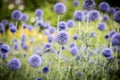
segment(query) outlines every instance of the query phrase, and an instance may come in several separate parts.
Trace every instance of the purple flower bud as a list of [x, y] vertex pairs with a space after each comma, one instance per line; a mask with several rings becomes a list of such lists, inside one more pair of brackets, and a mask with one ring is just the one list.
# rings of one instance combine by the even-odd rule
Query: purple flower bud
[[42, 73], [47, 74], [50, 72], [50, 68], [48, 66], [44, 66], [42, 69]]
[[28, 19], [29, 18], [27, 14], [22, 14], [22, 16], [21, 20], [23, 21], [27, 21]]
[[104, 15], [102, 18], [103, 21], [108, 21], [109, 20], [109, 16], [108, 15]]
[[39, 9], [36, 9], [35, 13], [37, 17], [42, 17], [44, 14], [43, 10]]
[[98, 24], [98, 28], [101, 32], [102, 31], [106, 30], [106, 24], [103, 22], [102, 22]]
[[67, 26], [70, 28], [74, 27], [75, 26], [75, 22], [72, 20], [68, 20], [67, 22]]
[[74, 0], [74, 4], [73, 2], [74, 6], [78, 7], [76, 6], [79, 6], [80, 2], [78, 0]]
[[110, 48], [106, 48], [102, 50], [102, 52], [103, 56], [107, 57], [111, 57], [112, 55], [112, 50]]
[[11, 32], [14, 33], [18, 30], [17, 29], [16, 26], [11, 26], [10, 29]]

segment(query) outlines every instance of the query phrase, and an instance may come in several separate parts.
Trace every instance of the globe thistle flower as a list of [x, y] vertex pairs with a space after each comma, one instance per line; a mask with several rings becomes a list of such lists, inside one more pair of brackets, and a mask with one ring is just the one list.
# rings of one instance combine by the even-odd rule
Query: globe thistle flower
[[77, 47], [74, 47], [70, 48], [70, 53], [74, 56], [76, 56], [77, 55], [79, 51]]
[[50, 23], [49, 22], [45, 22], [43, 25], [44, 29], [49, 29], [50, 25]]
[[10, 22], [9, 25], [9, 27], [15, 26], [13, 22]]
[[89, 11], [95, 8], [96, 4], [94, 1], [95, 0], [84, 0], [82, 6], [84, 9]]
[[40, 56], [36, 55], [32, 55], [29, 59], [28, 62], [31, 67], [35, 68], [39, 67], [42, 63], [42, 60]]
[[24, 50], [28, 50], [28, 45], [27, 44], [23, 44], [22, 47]]
[[1, 23], [5, 26], [8, 25], [8, 20], [7, 19], [3, 19]]
[[11, 33], [15, 33], [17, 30], [16, 26], [11, 26], [10, 29]]
[[49, 29], [46, 29], [41, 32], [45, 35], [50, 35], [49, 31], [47, 30]]
[[10, 70], [15, 71], [21, 68], [21, 63], [19, 59], [14, 58], [12, 59], [8, 62], [8, 65], [9, 69], [12, 69]]
[[0, 53], [0, 57], [3, 61], [4, 60], [8, 57], [8, 54], [3, 54], [1, 51]]
[[120, 11], [118, 11], [114, 13], [114, 20], [118, 23], [120, 23]]
[[18, 20], [16, 21], [21, 20], [22, 16], [22, 12], [18, 10], [14, 10], [11, 15], [11, 16], [13, 20]]
[[14, 50], [16, 50], [16, 51], [20, 49], [20, 47], [19, 43], [15, 43], [14, 46]]
[[29, 25], [27, 25], [27, 29], [30, 31], [32, 31], [33, 27], [31, 24]]
[[77, 45], [75, 43], [71, 43], [70, 46], [70, 48], [75, 47]]
[[111, 57], [112, 55], [112, 50], [109, 48], [104, 48], [102, 51], [103, 56], [107, 57]]
[[73, 39], [76, 40], [78, 39], [78, 34], [74, 34]]
[[45, 52], [51, 52], [52, 48], [53, 48], [51, 44], [49, 43], [47, 43], [43, 45], [43, 49], [41, 49]]
[[42, 78], [37, 78], [34, 80], [42, 80]]
[[106, 2], [101, 2], [99, 6], [99, 9], [103, 12], [108, 12], [110, 8], [109, 4]]
[[111, 40], [112, 46], [120, 46], [120, 34], [116, 33], [112, 36]]
[[98, 28], [101, 32], [102, 31], [106, 30], [106, 24], [103, 22], [102, 22], [98, 24]]
[[53, 8], [55, 13], [59, 15], [60, 15], [66, 12], [66, 7], [63, 3], [59, 2], [60, 3], [56, 3], [54, 6], [54, 8]]
[[67, 26], [70, 28], [74, 27], [75, 26], [75, 22], [72, 20], [68, 20], [67, 22]]
[[59, 23], [58, 27], [59, 31], [66, 31], [68, 29], [67, 24], [66, 22], [63, 21], [59, 22]]
[[114, 14], [116, 11], [116, 9], [112, 7], [110, 7], [109, 12], [110, 14]]
[[56, 42], [61, 45], [65, 45], [69, 40], [69, 36], [65, 31], [61, 31], [57, 33], [56, 38]]
[[49, 33], [52, 34], [56, 31], [56, 28], [54, 27], [50, 27], [49, 29]]
[[89, 22], [90, 21], [95, 21], [99, 19], [100, 15], [100, 13], [96, 10], [91, 10], [88, 15]]
[[109, 37], [111, 38], [116, 32], [113, 30], [112, 29], [109, 33]]
[[104, 38], [107, 39], [109, 38], [109, 35], [107, 33]]
[[37, 20], [37, 25], [41, 27], [45, 26], [44, 25], [44, 24], [42, 20]]
[[108, 15], [104, 15], [102, 18], [103, 21], [108, 21], [109, 20], [109, 16]]
[[76, 74], [77, 77], [81, 77], [82, 76], [82, 72], [78, 71]]
[[4, 26], [1, 22], [0, 25], [0, 33], [2, 33], [3, 34], [5, 30]]
[[6, 44], [2, 44], [4, 45], [1, 45], [0, 50], [2, 53], [6, 53], [10, 51], [10, 46]]
[[43, 10], [39, 9], [36, 9], [35, 11], [35, 15], [38, 17], [42, 17], [44, 14]]
[[25, 22], [26, 21], [27, 21], [29, 17], [28, 16], [27, 14], [22, 14], [22, 16], [21, 20]]
[[48, 35], [47, 37], [47, 41], [50, 43], [53, 42], [54, 39], [52, 35]]
[[85, 18], [84, 13], [82, 11], [78, 10], [74, 12], [74, 17], [76, 21], [83, 21]]
[[73, 4], [75, 5], [73, 6], [77, 6], [75, 7], [79, 6], [80, 3], [79, 0], [74, 0]]
[[50, 68], [48, 66], [44, 66], [42, 69], [42, 73], [47, 74], [50, 72]]

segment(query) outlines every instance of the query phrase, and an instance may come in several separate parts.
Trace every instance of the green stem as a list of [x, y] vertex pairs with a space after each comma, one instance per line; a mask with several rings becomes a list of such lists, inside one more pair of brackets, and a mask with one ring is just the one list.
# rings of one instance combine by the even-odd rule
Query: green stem
[[58, 15], [57, 24], [57, 34], [59, 31], [59, 25], [60, 15]]

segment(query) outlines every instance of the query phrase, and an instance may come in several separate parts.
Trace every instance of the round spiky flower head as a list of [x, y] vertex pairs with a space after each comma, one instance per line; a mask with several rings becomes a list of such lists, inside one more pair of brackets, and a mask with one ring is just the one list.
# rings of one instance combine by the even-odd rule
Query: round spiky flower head
[[14, 33], [18, 30], [17, 29], [16, 26], [11, 26], [10, 29], [11, 32]]
[[43, 10], [39, 9], [36, 9], [35, 14], [37, 17], [42, 17], [44, 14]]
[[30, 66], [35, 68], [40, 66], [42, 64], [42, 60], [40, 56], [36, 55], [32, 55], [29, 59], [28, 62]]
[[44, 66], [42, 69], [42, 73], [47, 74], [50, 72], [50, 68], [48, 66]]
[[85, 10], [91, 10], [95, 8], [96, 4], [94, 1], [95, 0], [84, 0], [82, 6]]
[[107, 57], [111, 57], [112, 55], [112, 50], [110, 48], [106, 48], [102, 50], [102, 52], [103, 56]]
[[2, 33], [3, 34], [5, 30], [4, 26], [1, 22], [0, 25], [0, 33]]
[[66, 44], [69, 40], [69, 34], [68, 36], [67, 32], [63, 31], [61, 31], [57, 33], [56, 38], [56, 42], [60, 44], [61, 45], [62, 45]]
[[10, 51], [10, 46], [6, 44], [4, 44], [0, 47], [0, 51], [3, 53], [8, 53], [6, 52]]
[[103, 12], [108, 12], [110, 8], [109, 4], [106, 2], [101, 2], [99, 6], [99, 9]]
[[79, 21], [83, 21], [85, 18], [84, 13], [82, 11], [78, 10], [74, 12], [74, 16], [75, 20]]
[[98, 28], [101, 32], [102, 31], [106, 30], [106, 24], [103, 22], [102, 22], [98, 24]]
[[13, 20], [18, 20], [16, 21], [21, 20], [22, 16], [22, 12], [18, 10], [14, 10], [11, 15], [11, 16]]
[[75, 5], [73, 6], [77, 6], [75, 7], [79, 6], [80, 3], [79, 0], [74, 0], [73, 4]]
[[70, 48], [70, 53], [74, 56], [76, 56], [77, 55], [79, 51], [77, 47], [74, 47]]
[[114, 20], [118, 23], [120, 24], [120, 11], [116, 11], [118, 12], [114, 13]]
[[8, 62], [8, 65], [9, 69], [13, 70], [14, 71], [15, 71], [21, 68], [21, 63], [19, 59], [14, 58], [12, 59]]
[[63, 3], [59, 2], [60, 3], [56, 3], [54, 7], [54, 12], [59, 15], [60, 15], [66, 12], [66, 7]]
[[27, 21], [28, 19], [29, 18], [27, 14], [22, 14], [22, 16], [21, 20], [23, 21]]
[[108, 21], [109, 20], [109, 16], [108, 15], [104, 15], [102, 18], [103, 21]]
[[109, 12], [110, 14], [114, 14], [116, 11], [116, 9], [112, 7], [110, 7]]
[[75, 22], [72, 20], [68, 20], [67, 22], [67, 26], [70, 28], [74, 27], [75, 26]]
[[120, 46], [120, 34], [116, 33], [112, 36], [111, 40], [112, 46]]
[[59, 23], [59, 31], [66, 31], [68, 29], [67, 24], [66, 22], [62, 21]]
[[100, 13], [96, 10], [91, 10], [88, 15], [89, 22], [90, 21], [95, 21], [99, 19], [100, 15]]

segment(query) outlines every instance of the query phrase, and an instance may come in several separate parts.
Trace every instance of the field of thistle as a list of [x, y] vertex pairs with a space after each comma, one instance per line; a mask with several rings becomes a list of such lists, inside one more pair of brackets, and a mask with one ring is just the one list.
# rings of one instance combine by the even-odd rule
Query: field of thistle
[[[120, 10], [110, 6], [107, 2], [102, 2], [97, 6], [94, 0], [85, 0], [82, 2], [78, 2], [81, 0], [74, 0], [73, 3], [74, 7], [82, 7], [81, 9], [77, 9], [73, 13], [73, 18], [66, 20], [61, 20], [62, 15], [66, 14], [66, 9], [70, 10], [71, 9], [66, 7], [65, 3], [61, 2], [56, 3], [52, 6], [52, 10], [56, 15], [56, 20], [54, 20], [56, 25], [52, 25], [50, 21], [44, 21], [44, 10], [40, 9], [40, 8], [35, 10], [34, 15], [35, 19], [31, 20], [35, 23], [29, 22], [28, 21], [31, 17], [19, 10], [12, 10], [11, 16], [12, 22], [5, 19], [0, 22], [0, 80], [120, 80], [120, 24]], [[95, 7], [99, 8], [97, 11]], [[5, 29], [7, 25], [8, 29]]]

